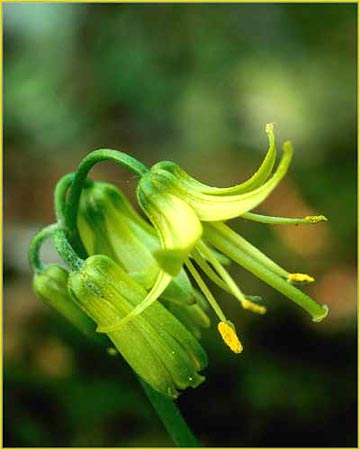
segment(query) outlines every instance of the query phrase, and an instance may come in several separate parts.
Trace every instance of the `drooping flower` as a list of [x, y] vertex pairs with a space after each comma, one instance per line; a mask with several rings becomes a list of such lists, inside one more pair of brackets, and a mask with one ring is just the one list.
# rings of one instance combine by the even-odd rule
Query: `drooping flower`
[[312, 317], [314, 321], [322, 320], [327, 314], [327, 305], [320, 305], [292, 284], [311, 282], [313, 278], [305, 274], [288, 272], [227, 226], [224, 221], [237, 217], [268, 223], [316, 223], [327, 219], [323, 216], [313, 216], [300, 219], [275, 218], [263, 216], [250, 212], [265, 200], [276, 187], [285, 175], [292, 159], [293, 151], [290, 141], [284, 143], [282, 156], [275, 170], [276, 148], [273, 124], [267, 124], [266, 131], [269, 141], [269, 149], [263, 162], [254, 175], [243, 183], [229, 188], [211, 187], [192, 178], [173, 162], [158, 162], [140, 179], [137, 189], [137, 196], [140, 205], [159, 235], [161, 248], [152, 252], [161, 269], [153, 286], [144, 301], [131, 311], [118, 325], [123, 325], [143, 312], [154, 303], [171, 281], [185, 265], [220, 319], [218, 330], [225, 341], [233, 351], [240, 352], [242, 347], [238, 339], [233, 324], [227, 319], [195, 267], [194, 262], [218, 285], [236, 297], [244, 308], [263, 314], [266, 308], [256, 302], [256, 298], [244, 294], [236, 284], [224, 266], [214, 254], [214, 248], [248, 270], [305, 309]]
[[[147, 296], [147, 291], [112, 259], [104, 255], [93, 255], [82, 260], [71, 245], [61, 224], [57, 223], [47, 226], [33, 237], [29, 249], [29, 261], [34, 270], [33, 287], [36, 294], [45, 303], [56, 310], [84, 334], [96, 340], [114, 354], [115, 348], [139, 376], [156, 391], [172, 399], [176, 398], [181, 390], [191, 387], [195, 388], [206, 379], [199, 373], [207, 366], [207, 356], [196, 336], [206, 315], [202, 309], [187, 309], [188, 305], [179, 303], [185, 310], [175, 315], [158, 301], [129, 324], [119, 328], [116, 324]], [[55, 264], [44, 264], [39, 257], [42, 243], [51, 237], [57, 251], [63, 260], [70, 267], [69, 271]]]
[[[200, 274], [199, 268], [217, 285], [235, 297], [243, 308], [263, 315], [266, 310], [258, 297], [243, 293], [226, 269], [230, 261], [234, 261], [291, 299], [306, 310], [316, 322], [327, 315], [327, 306], [318, 304], [293, 285], [315, 281], [309, 275], [289, 272], [273, 261], [227, 225], [224, 221], [237, 217], [264, 223], [315, 223], [327, 219], [323, 216], [314, 216], [297, 219], [267, 217], [252, 212], [276, 187], [286, 173], [292, 157], [292, 145], [286, 141], [281, 159], [275, 170], [276, 149], [273, 125], [269, 124], [266, 129], [269, 140], [269, 149], [262, 164], [253, 176], [241, 184], [227, 188], [211, 187], [194, 179], [176, 164], [165, 161], [156, 164], [149, 170], [131, 156], [112, 150], [98, 150], [86, 156], [75, 173], [64, 177], [58, 184], [55, 194], [55, 207], [57, 223], [45, 228], [34, 237], [29, 250], [31, 264], [35, 271], [34, 288], [39, 297], [66, 317], [85, 333], [94, 334], [94, 326], [106, 342], [110, 340], [137, 374], [157, 391], [175, 399], [179, 390], [198, 386], [204, 379], [199, 373], [207, 364], [206, 354], [197, 339], [200, 335], [201, 329], [209, 325], [204, 299], [211, 305], [219, 320], [217, 328], [225, 343], [236, 353], [240, 353], [243, 348], [233, 324], [228, 320]], [[124, 195], [112, 185], [86, 180], [87, 173], [94, 164], [105, 159], [112, 160], [133, 169], [140, 179], [137, 189], [137, 198], [150, 223], [146, 222], [134, 209]], [[39, 257], [40, 243], [50, 235], [59, 254], [71, 269], [70, 273], [58, 266], [42, 264]], [[193, 288], [188, 273], [201, 292]], [[71, 184], [71, 193], [66, 194]]]
[[76, 303], [97, 325], [97, 331], [107, 335], [124, 358], [137, 374], [157, 391], [170, 398], [176, 398], [179, 391], [190, 387], [196, 387], [206, 379], [198, 373], [208, 364], [206, 354], [198, 341], [189, 330], [163, 306], [158, 302], [152, 305], [129, 323], [119, 327], [115, 325], [146, 297], [146, 291], [109, 257], [102, 255], [95, 255], [86, 259], [82, 267], [70, 274], [68, 284], [69, 292]]
[[40, 272], [34, 274], [33, 281], [33, 289], [36, 295], [47, 305], [59, 313], [76, 328], [85, 335], [93, 340], [97, 341], [103, 345], [108, 345], [109, 342], [104, 335], [99, 335], [96, 331], [96, 323], [75, 304], [67, 289], [69, 272], [60, 266], [54, 264], [49, 265]]
[[[78, 215], [78, 226], [82, 240], [89, 255], [102, 254], [110, 257], [116, 262], [136, 281], [145, 289], [150, 289], [161, 270], [153, 253], [160, 249], [160, 241], [154, 228], [138, 214], [124, 194], [113, 185], [102, 182], [92, 182], [83, 188]], [[160, 300], [177, 317], [181, 319], [196, 336], [200, 336], [201, 329], [210, 326], [210, 320], [205, 311], [207, 305], [202, 296], [192, 285], [184, 269], [181, 269], [171, 281], [162, 294]]]

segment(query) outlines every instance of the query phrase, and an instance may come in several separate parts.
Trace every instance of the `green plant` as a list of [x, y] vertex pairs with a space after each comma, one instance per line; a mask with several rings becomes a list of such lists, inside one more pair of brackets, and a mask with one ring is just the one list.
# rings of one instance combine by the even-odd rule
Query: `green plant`
[[[237, 299], [243, 308], [263, 315], [267, 310], [257, 296], [245, 294], [237, 285], [225, 267], [233, 260], [302, 307], [317, 322], [326, 317], [328, 306], [319, 304], [293, 285], [315, 281], [310, 275], [288, 272], [227, 226], [224, 221], [236, 217], [259, 222], [277, 224], [312, 224], [327, 220], [323, 215], [295, 219], [264, 216], [251, 212], [271, 193], [286, 174], [293, 152], [290, 142], [285, 142], [281, 159], [275, 171], [276, 147], [273, 124], [267, 124], [266, 131], [269, 141], [269, 149], [262, 164], [253, 176], [241, 184], [228, 188], [211, 187], [192, 178], [174, 163], [165, 161], [157, 163], [149, 169], [132, 157], [119, 151], [104, 149], [91, 152], [83, 159], [75, 173], [66, 175], [58, 181], [55, 191], [55, 211], [57, 222], [40, 231], [32, 240], [29, 251], [30, 262], [34, 270], [34, 290], [41, 299], [61, 313], [81, 331], [105, 347], [115, 347], [136, 373], [148, 396], [175, 442], [183, 446], [196, 446], [197, 442], [174, 404], [180, 390], [198, 386], [205, 379], [200, 373], [207, 365], [207, 356], [199, 341], [202, 329], [210, 325], [206, 306], [211, 305], [219, 320], [217, 327], [220, 335], [233, 352], [240, 353], [243, 347], [233, 324], [225, 315], [204, 281], [195, 264], [214, 282]], [[112, 161], [129, 169], [138, 176], [137, 199], [150, 223], [138, 214], [123, 194], [111, 184], [93, 181], [86, 177], [95, 163], [105, 160]], [[55, 248], [69, 269], [44, 264], [38, 256], [41, 245], [46, 238], [52, 238]], [[188, 273], [200, 290], [193, 287]]]

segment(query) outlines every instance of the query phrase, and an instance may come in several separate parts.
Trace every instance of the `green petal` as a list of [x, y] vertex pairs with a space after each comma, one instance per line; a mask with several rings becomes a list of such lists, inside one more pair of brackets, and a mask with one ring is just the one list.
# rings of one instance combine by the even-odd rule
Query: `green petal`
[[235, 186], [224, 188], [212, 187], [198, 181], [189, 175], [179, 166], [172, 162], [164, 161], [157, 163], [154, 167], [155, 170], [160, 169], [166, 170], [176, 177], [184, 186], [203, 194], [218, 195], [240, 194], [243, 193], [248, 192], [262, 185], [269, 177], [275, 163], [276, 157], [276, 148], [274, 132], [274, 124], [270, 123], [266, 125], [265, 130], [268, 136], [269, 142], [269, 148], [263, 162], [254, 175], [244, 182]]
[[284, 143], [284, 151], [277, 169], [271, 178], [259, 187], [249, 192], [237, 195], [218, 196], [203, 194], [194, 190], [188, 189], [184, 186], [173, 176], [170, 173], [163, 170], [158, 170], [152, 175], [157, 182], [157, 189], [170, 192], [185, 201], [194, 210], [201, 221], [216, 221], [225, 220], [240, 216], [256, 207], [269, 196], [271, 192], [275, 189], [281, 180], [285, 175], [291, 161], [293, 151], [290, 142]]
[[80, 206], [78, 217], [77, 224], [81, 239], [83, 242], [86, 250], [89, 255], [100, 254], [104, 254], [116, 260], [116, 254], [109, 240], [104, 217], [102, 213], [99, 212], [95, 213]]
[[[189, 305], [194, 304], [193, 288], [189, 279], [185, 271], [182, 269], [176, 277], [172, 279], [172, 280], [161, 296], [164, 299], [182, 305]], [[131, 277], [145, 289], [150, 291], [156, 280], [160, 270], [158, 265], [153, 267], [141, 272], [134, 272], [130, 273]]]
[[161, 249], [154, 252], [154, 255], [159, 264], [165, 271], [173, 276], [178, 274], [184, 261], [189, 255], [191, 251], [202, 235], [202, 226], [197, 216], [191, 207], [187, 205], [184, 201], [170, 193], [162, 191], [162, 187], [157, 184], [157, 176], [150, 172], [139, 181], [137, 193], [139, 202], [142, 208], [158, 232], [161, 243]]
[[155, 230], [139, 216], [125, 196], [115, 187], [107, 183], [95, 182], [89, 187], [84, 189], [82, 193], [78, 218], [78, 226], [81, 237], [89, 254], [104, 254], [115, 260], [129, 272], [142, 272], [157, 265], [151, 252], [160, 246]]
[[155, 265], [147, 268], [141, 271], [135, 272], [129, 272], [129, 275], [139, 284], [146, 290], [150, 290], [151, 288], [154, 284], [156, 280], [160, 270], [158, 265], [157, 264]]
[[[138, 374], [155, 389], [163, 394], [172, 398], [176, 398], [177, 394], [176, 387], [168, 371], [157, 354], [142, 327], [143, 318], [139, 318], [136, 322], [130, 323], [113, 333], [109, 333], [108, 335], [112, 342], [133, 369]], [[97, 272], [91, 273], [86, 273], [90, 266], [89, 265], [80, 271], [72, 273], [69, 279], [69, 288], [73, 298], [82, 309], [97, 323], [108, 324], [115, 320], [119, 319], [122, 315], [131, 310], [131, 305], [128, 304], [124, 298], [121, 298], [119, 292], [107, 288], [112, 285], [105, 279], [101, 278]], [[113, 298], [117, 299], [118, 305], [113, 304]]]
[[173, 277], [162, 271], [160, 271], [152, 288], [148, 293], [118, 265], [109, 258], [103, 255], [96, 255], [87, 259], [86, 264], [86, 273], [90, 274], [94, 277], [99, 277], [105, 280], [111, 285], [118, 286], [119, 284], [121, 288], [118, 296], [113, 296], [112, 301], [117, 308], [124, 308], [124, 299], [125, 297], [132, 307], [124, 310], [123, 316], [120, 321], [111, 320], [111, 324], [97, 327], [98, 332], [109, 332], [123, 326], [127, 323], [143, 313], [149, 307], [157, 301], [160, 296], [169, 284]]
[[[141, 217], [134, 209], [123, 193], [118, 189], [110, 184], [101, 182], [94, 182], [88, 187], [84, 189], [81, 197], [78, 224], [81, 236], [89, 254], [103, 254], [109, 256], [129, 272], [134, 279], [143, 287], [148, 290], [152, 288], [158, 276], [160, 269], [152, 253], [160, 248], [160, 241], [154, 228]], [[182, 270], [172, 281], [163, 294], [168, 299], [182, 303], [193, 303], [192, 287], [186, 273]]]
[[257, 206], [268, 197], [270, 193], [274, 190], [286, 173], [292, 157], [292, 147], [288, 144], [284, 146], [284, 153], [277, 169], [273, 176], [265, 183], [261, 186], [250, 192], [238, 195], [217, 197], [213, 197], [206, 195], [197, 195], [191, 196], [191, 192], [186, 199], [195, 210], [200, 220], [207, 221], [225, 220], [236, 217], [251, 210]]
[[98, 332], [108, 332], [116, 329], [123, 326], [127, 323], [143, 313], [146, 309], [156, 302], [169, 284], [172, 278], [170, 275], [165, 272], [161, 271], [152, 289], [142, 301], [124, 317], [118, 322], [115, 322], [108, 327], [98, 327]]

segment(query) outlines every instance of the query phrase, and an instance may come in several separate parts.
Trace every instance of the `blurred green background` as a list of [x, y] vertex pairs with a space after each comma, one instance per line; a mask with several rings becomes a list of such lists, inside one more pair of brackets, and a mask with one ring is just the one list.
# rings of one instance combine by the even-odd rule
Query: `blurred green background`
[[[239, 356], [229, 353], [214, 328], [205, 332], [203, 343], [210, 356], [206, 382], [195, 390], [187, 390], [177, 402], [204, 446], [269, 447], [357, 447], [356, 388], [356, 118], [356, 56], [357, 4], [110, 4], [8, 3], [3, 5], [4, 57], [4, 447], [79, 446], [168, 446], [172, 445], [134, 377], [121, 358], [111, 357], [90, 343], [34, 297], [26, 255], [28, 242], [35, 231], [54, 220], [51, 194], [58, 177], [74, 169], [86, 152], [103, 147], [125, 150], [149, 166], [161, 159], [173, 160], [202, 181], [223, 187], [243, 180], [257, 168], [268, 146], [264, 130], [265, 122], [276, 122], [278, 142], [291, 137], [296, 151], [289, 175], [258, 211], [273, 215], [298, 216], [321, 213], [330, 220], [315, 226], [278, 227], [233, 220], [232, 226], [286, 268], [314, 275], [317, 282], [306, 289], [316, 300], [330, 305], [329, 319], [314, 325], [299, 308], [249, 274], [234, 267], [233, 274], [245, 291], [264, 296], [269, 312], [264, 318], [240, 310], [236, 301], [212, 286], [214, 294], [238, 329], [246, 350]], [[107, 179], [132, 196], [136, 180], [129, 173], [105, 162], [92, 171], [95, 179]], [[57, 260], [50, 246], [44, 246], [44, 259]]]

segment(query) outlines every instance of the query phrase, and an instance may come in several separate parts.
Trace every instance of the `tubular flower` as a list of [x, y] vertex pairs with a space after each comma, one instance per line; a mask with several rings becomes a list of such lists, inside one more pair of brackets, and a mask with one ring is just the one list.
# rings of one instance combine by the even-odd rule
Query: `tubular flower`
[[266, 129], [269, 142], [269, 148], [263, 162], [255, 174], [243, 183], [227, 188], [211, 187], [192, 178], [177, 165], [166, 161], [155, 164], [140, 180], [137, 189], [137, 197], [140, 205], [158, 233], [161, 247], [152, 252], [161, 269], [152, 288], [143, 302], [136, 306], [120, 323], [125, 324], [154, 303], [171, 281], [185, 266], [192, 276], [216, 313], [220, 321], [217, 329], [229, 347], [238, 354], [242, 348], [233, 324], [227, 319], [206, 285], [195, 266], [194, 262], [217, 284], [237, 298], [244, 309], [248, 309], [261, 314], [265, 313], [265, 307], [257, 302], [258, 298], [244, 294], [236, 284], [220, 260], [214, 249], [242, 266], [305, 309], [312, 317], [314, 321], [321, 321], [327, 314], [327, 306], [318, 304], [292, 284], [315, 281], [311, 276], [299, 273], [290, 273], [274, 262], [255, 247], [228, 227], [223, 221], [237, 217], [264, 223], [289, 224], [316, 223], [327, 219], [323, 216], [314, 216], [298, 219], [267, 217], [250, 212], [266, 199], [286, 174], [293, 155], [292, 144], [288, 141], [284, 143], [282, 156], [275, 170], [276, 148], [273, 124], [267, 124]]
[[[160, 250], [160, 242], [155, 229], [139, 215], [122, 192], [111, 184], [100, 182], [88, 183], [83, 190], [81, 197], [78, 218], [78, 226], [82, 240], [89, 255], [100, 254], [107, 255], [120, 265], [135, 280], [145, 289], [150, 289], [161, 270], [153, 254]], [[208, 327], [210, 322], [205, 310], [207, 305], [203, 300], [201, 294], [194, 289], [185, 270], [181, 269], [171, 281], [162, 294], [160, 299], [174, 315], [184, 320], [187, 326], [196, 336], [200, 335], [201, 328]]]
[[204, 381], [204, 377], [197, 373], [206, 367], [207, 361], [206, 354], [196, 338], [163, 306], [159, 303], [152, 304], [142, 315], [136, 317], [129, 323], [120, 327], [116, 324], [146, 297], [146, 291], [109, 257], [102, 255], [88, 257], [80, 269], [71, 273], [69, 277], [68, 287], [71, 295], [76, 303], [97, 325], [97, 331], [107, 335], [121, 354], [136, 373], [156, 390], [166, 396], [172, 398], [177, 398], [179, 389], [194, 388]]

